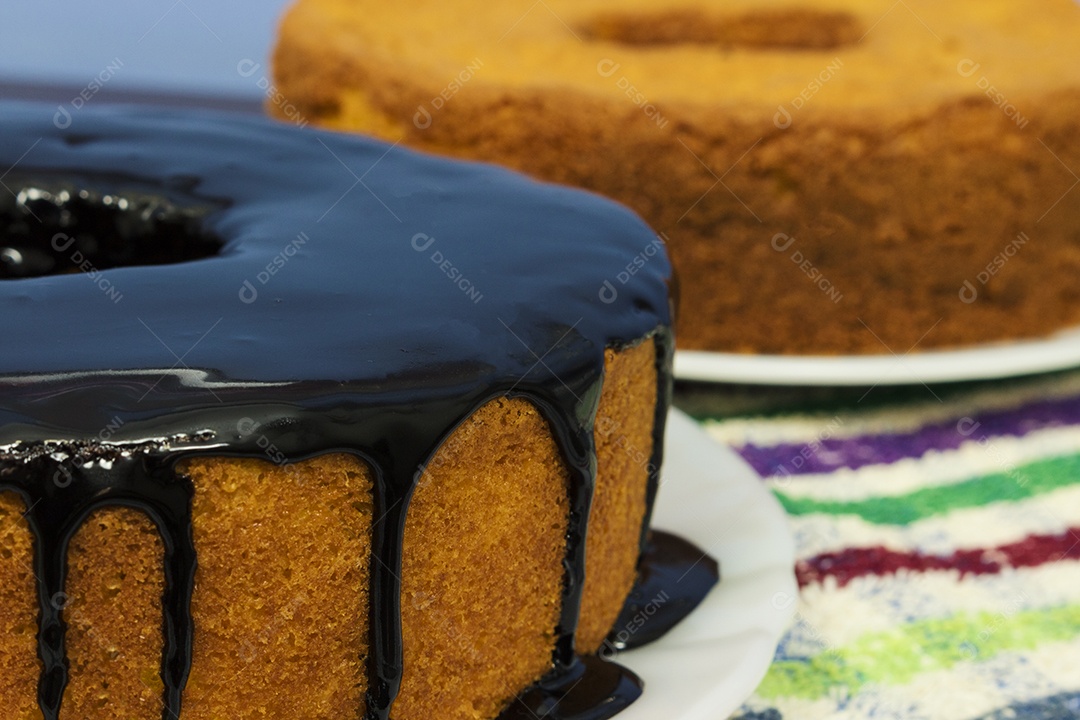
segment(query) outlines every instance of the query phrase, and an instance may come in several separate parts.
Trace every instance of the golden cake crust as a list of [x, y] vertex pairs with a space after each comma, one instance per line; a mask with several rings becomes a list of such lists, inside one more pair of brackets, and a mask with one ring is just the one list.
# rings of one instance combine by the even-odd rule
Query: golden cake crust
[[569, 502], [568, 479], [559, 451], [542, 417], [529, 402], [518, 399], [497, 399], [483, 406], [453, 433], [422, 475], [410, 504], [403, 545], [401, 609], [404, 662], [402, 689], [393, 707], [394, 716], [409, 720], [437, 717], [468, 719], [494, 717], [521, 689], [532, 684], [550, 668], [559, 617]]
[[646, 511], [648, 478], [652, 473], [654, 417], [649, 411], [657, 396], [657, 379], [655, 369], [656, 347], [652, 340], [620, 353], [606, 351], [606, 374], [594, 434], [597, 446], [597, 484], [592, 503], [586, 549], [586, 577], [576, 641], [579, 652], [590, 653], [596, 652], [614, 624], [636, 578], [639, 545], [634, 539], [640, 537]]
[[[274, 59], [274, 81], [294, 112], [315, 123], [364, 132], [450, 155], [500, 162], [542, 178], [587, 187], [627, 203], [667, 237], [683, 295], [677, 327], [682, 348], [775, 353], [887, 353], [1040, 335], [1080, 323], [1080, 306], [1070, 279], [1080, 268], [1080, 204], [1070, 199], [1080, 176], [1080, 49], [1080, 9], [1070, 0], [1041, 3], [1038, 12], [1014, 2], [831, 0], [659, 4], [651, 0], [554, 0], [542, 6], [460, 0], [450, 5], [414, 0], [357, 9], [339, 0], [300, 0], [285, 17]], [[446, 33], [446, 13], [471, 20]]]
[[194, 482], [193, 520], [198, 566], [192, 612], [196, 628], [191, 676], [185, 694], [184, 719], [217, 720], [227, 707], [233, 716], [356, 718], [363, 717], [368, 623], [372, 475], [370, 469], [354, 456], [329, 455], [286, 466], [247, 459], [193, 459], [180, 469]]
[[163, 685], [159, 677], [163, 642], [161, 600], [164, 589], [163, 545], [153, 521], [140, 512], [125, 508], [94, 511], [74, 536], [69, 547], [70, 565], [65, 595], [53, 600], [63, 606], [64, 621], [69, 625], [67, 651], [71, 673], [61, 717], [76, 720], [122, 709], [125, 718], [161, 718]]
[[[363, 718], [367, 671], [372, 485], [371, 468], [352, 455], [330, 454], [286, 466], [247, 458], [194, 458], [180, 469], [194, 484], [193, 527], [198, 563], [192, 611], [195, 628], [193, 669], [184, 696], [183, 720], [246, 717], [325, 719]], [[510, 699], [550, 669], [561, 600], [568, 502], [568, 473], [546, 421], [526, 400], [497, 398], [482, 406], [447, 438], [419, 482], [408, 519], [404, 547], [402, 605], [405, 670], [396, 720], [493, 718]], [[61, 716], [94, 720], [161, 718], [161, 607], [163, 547], [149, 518], [127, 507], [98, 509], [77, 532], [69, 547], [70, 577], [64, 604], [72, 673]], [[620, 427], [619, 434], [598, 432], [598, 497], [588, 540], [588, 583], [581, 624], [590, 649], [608, 632], [632, 584], [650, 470], [629, 447], [651, 454], [651, 432], [657, 401], [656, 346], [651, 338], [628, 350], [608, 353], [597, 428]], [[17, 495], [0, 492], [0, 598], [6, 603], [0, 645], [0, 714], [20, 720], [37, 719], [36, 596], [32, 571], [32, 539]]]
[[0, 716], [20, 720], [39, 720], [41, 716], [36, 701], [37, 686], [40, 668], [37, 658], [37, 621], [36, 590], [32, 557], [33, 538], [25, 516], [26, 506], [14, 492], [2, 492], [0, 496], [0, 597], [5, 612], [0, 613]]

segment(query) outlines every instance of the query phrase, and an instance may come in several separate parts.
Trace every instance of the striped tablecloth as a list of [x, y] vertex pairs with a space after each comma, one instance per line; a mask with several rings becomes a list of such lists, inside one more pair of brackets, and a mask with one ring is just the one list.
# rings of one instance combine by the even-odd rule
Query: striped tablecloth
[[680, 388], [676, 401], [696, 416], [716, 439], [731, 446], [755, 468], [789, 513], [798, 550], [797, 576], [801, 589], [795, 624], [784, 637], [765, 680], [736, 717], [742, 720], [810, 720], [814, 718], [995, 719], [1080, 719], [1080, 372], [1003, 383], [829, 392], [752, 389]]

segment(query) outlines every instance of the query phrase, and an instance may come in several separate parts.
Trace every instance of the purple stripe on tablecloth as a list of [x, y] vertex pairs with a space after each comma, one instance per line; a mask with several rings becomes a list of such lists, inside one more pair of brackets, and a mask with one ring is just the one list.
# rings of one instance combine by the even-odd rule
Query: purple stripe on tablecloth
[[[1022, 436], [1039, 429], [1080, 424], [1080, 397], [1073, 397], [1035, 401], [1013, 409], [988, 411], [967, 417], [929, 424], [910, 432], [867, 435], [844, 438], [825, 437], [808, 443], [785, 443], [773, 446], [745, 445], [737, 450], [761, 476], [796, 475], [832, 472], [842, 468], [856, 469], [874, 464], [890, 464], [906, 458], [917, 458], [932, 450], [950, 450], [958, 448], [962, 443], [1003, 436]], [[828, 429], [823, 425], [823, 436], [828, 434]]]

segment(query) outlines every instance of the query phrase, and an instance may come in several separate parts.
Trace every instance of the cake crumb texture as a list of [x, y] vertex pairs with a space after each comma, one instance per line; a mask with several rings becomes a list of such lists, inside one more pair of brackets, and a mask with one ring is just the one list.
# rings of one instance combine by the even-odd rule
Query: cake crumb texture
[[[359, 720], [364, 717], [368, 674], [373, 473], [367, 463], [340, 452], [285, 465], [249, 458], [191, 458], [177, 468], [193, 484], [193, 536], [198, 559], [192, 609], [194, 628], [193, 662], [180, 719]], [[484, 404], [446, 438], [420, 478], [407, 515], [402, 572], [403, 681], [393, 720], [491, 720], [510, 700], [550, 670], [561, 609], [569, 507], [568, 471], [548, 423], [528, 400], [499, 397]], [[139, 510], [107, 506], [92, 513], [71, 540], [64, 614], [71, 674], [60, 717], [84, 720], [157, 720], [161, 714], [163, 543], [153, 522]], [[608, 351], [597, 423], [598, 481], [587, 543], [587, 579], [581, 617], [579, 651], [593, 652], [610, 629], [634, 580], [647, 489], [652, 425], [657, 399], [656, 346], [648, 340], [622, 352]], [[32, 539], [19, 496], [0, 492], [0, 718], [38, 720], [37, 608]]]
[[182, 720], [217, 720], [222, 717], [301, 718], [316, 720], [358, 720], [364, 716], [367, 670], [372, 473], [367, 465], [351, 455], [330, 454], [283, 467], [261, 460], [216, 458], [187, 461], [181, 469], [194, 481], [193, 525], [198, 564], [193, 605], [195, 628], [194, 656]]
[[1073, 0], [1046, 0], [1033, 8], [1012, 0], [910, 0], [900, 9], [890, 0], [743, 0], [664, 4], [654, 0], [548, 0], [542, 13], [514, 3], [414, 0], [359, 7], [343, 0], [300, 0], [285, 14], [274, 56], [274, 82], [287, 103], [267, 103], [270, 113], [447, 155], [499, 163], [545, 180], [587, 188], [627, 204], [666, 237], [682, 295], [676, 331], [682, 349], [774, 354], [888, 354], [1042, 336], [1080, 324], [1080, 290], [1072, 280], [1080, 271], [1080, 6]]
[[569, 509], [568, 474], [546, 422], [533, 405], [522, 399], [498, 398], [481, 407], [451, 434], [424, 473], [410, 503], [403, 548], [402, 587], [402, 620], [405, 655], [402, 689], [393, 709], [395, 720], [422, 720], [436, 717], [451, 720], [480, 720], [493, 717], [519, 692], [550, 670], [564, 582], [563, 562]]
[[66, 647], [70, 666], [69, 680], [61, 708], [61, 718], [75, 720], [91, 717], [113, 717], [128, 720], [160, 720], [162, 713], [161, 655], [163, 646], [161, 601], [164, 588], [164, 547], [155, 524], [142, 512], [127, 508], [105, 508], [91, 514], [72, 538], [68, 548], [69, 570], [64, 596], [53, 601], [63, 605], [63, 620], [68, 626]]
[[597, 485], [592, 504], [587, 542], [586, 580], [576, 641], [578, 651], [587, 654], [596, 651], [612, 628], [635, 582], [642, 526], [645, 517], [653, 448], [653, 431], [657, 398], [656, 349], [654, 340], [650, 339], [622, 352], [606, 351], [606, 373], [594, 433], [597, 449]]
[[25, 516], [26, 506], [16, 492], [0, 492], [0, 601], [4, 610], [0, 613], [0, 717], [18, 720], [38, 720], [42, 717], [36, 702], [37, 685], [42, 666], [37, 657], [37, 615], [36, 588], [33, 567], [33, 538]]

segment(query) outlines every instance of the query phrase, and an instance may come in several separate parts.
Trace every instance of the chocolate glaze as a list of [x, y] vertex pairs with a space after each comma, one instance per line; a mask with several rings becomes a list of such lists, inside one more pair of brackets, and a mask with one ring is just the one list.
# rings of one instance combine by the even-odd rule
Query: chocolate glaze
[[614, 651], [633, 649], [658, 639], [695, 609], [719, 580], [719, 567], [716, 561], [691, 543], [667, 532], [651, 530], [641, 557], [637, 581], [600, 654], [612, 656]]
[[442, 160], [375, 142], [237, 117], [117, 108], [81, 111], [66, 130], [54, 127], [48, 106], [0, 103], [0, 166], [8, 192], [0, 192], [0, 315], [4, 320], [4, 350], [0, 355], [0, 488], [21, 494], [34, 537], [40, 611], [40, 707], [46, 720], [57, 720], [67, 678], [63, 616], [67, 544], [88, 514], [103, 506], [130, 506], [146, 512], [158, 526], [165, 546], [163, 717], [180, 717], [194, 631], [190, 606], [197, 559], [190, 514], [193, 489], [176, 464], [194, 456], [231, 456], [298, 461], [329, 452], [351, 452], [371, 465], [376, 475], [373, 547], [369, 717], [387, 720], [403, 672], [398, 581], [405, 516], [420, 469], [456, 426], [486, 401], [501, 395], [528, 398], [548, 420], [571, 473], [571, 508], [563, 608], [552, 674], [536, 692], [554, 698], [570, 677], [590, 681], [560, 703], [575, 720], [606, 718], [631, 701], [636, 680], [617, 667], [575, 657], [574, 638], [584, 573], [584, 540], [596, 467], [593, 433], [606, 347], [622, 348], [650, 335], [656, 339], [660, 377], [653, 468], [660, 466], [664, 420], [670, 397], [671, 325], [667, 259], [656, 256], [621, 283], [619, 274], [655, 237], [641, 221], [620, 206], [581, 192], [534, 182], [498, 168]]
[[639, 678], [629, 670], [595, 655], [578, 658], [567, 668], [560, 668], [513, 700], [508, 708], [499, 716], [497, 720], [535, 720], [542, 717], [551, 720], [606, 720], [631, 704], [641, 695], [643, 684]]

